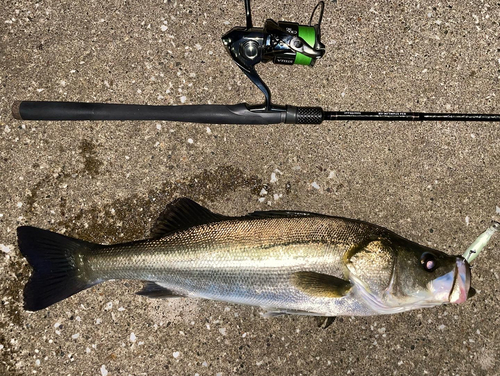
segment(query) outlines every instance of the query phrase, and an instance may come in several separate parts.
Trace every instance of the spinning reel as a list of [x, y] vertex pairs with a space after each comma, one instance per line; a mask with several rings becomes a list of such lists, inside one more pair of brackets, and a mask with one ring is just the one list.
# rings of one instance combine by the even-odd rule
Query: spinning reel
[[[197, 105], [163, 106], [74, 102], [29, 101], [15, 102], [12, 107], [13, 116], [17, 119], [30, 120], [157, 120], [204, 123], [231, 124], [276, 124], [280, 123], [319, 124], [324, 120], [411, 121], [477, 121], [500, 122], [500, 115], [494, 114], [420, 113], [414, 112], [389, 112], [325, 111], [320, 107], [277, 106], [272, 104], [270, 90], [258, 74], [255, 67], [259, 62], [291, 65], [296, 64], [313, 66], [325, 53], [325, 47], [321, 42], [320, 27], [324, 11], [324, 2], [320, 1], [313, 10], [309, 23], [306, 25], [285, 21], [276, 22], [270, 19], [266, 20], [262, 28], [253, 27], [249, 0], [245, 0], [246, 18], [246, 27], [235, 27], [223, 36], [222, 40], [232, 58], [249, 79], [262, 91], [266, 101], [260, 105], [250, 105], [246, 103], [231, 105]], [[314, 15], [319, 10], [318, 23], [312, 24]]]
[[[254, 84], [264, 93], [265, 99], [262, 109], [270, 111], [279, 109], [272, 106], [270, 90], [258, 74], [255, 67], [258, 63], [271, 61], [276, 64], [292, 65], [296, 64], [313, 66], [325, 53], [325, 46], [320, 42], [321, 36], [320, 27], [324, 11], [324, 2], [320, 1], [314, 9], [308, 25], [303, 25], [293, 22], [282, 21], [276, 22], [270, 18], [266, 20], [263, 28], [253, 27], [250, 5], [250, 0], [245, 0], [246, 16], [246, 27], [235, 27], [223, 36], [222, 40], [233, 60]], [[318, 24], [312, 25], [314, 14], [319, 7], [320, 9]]]

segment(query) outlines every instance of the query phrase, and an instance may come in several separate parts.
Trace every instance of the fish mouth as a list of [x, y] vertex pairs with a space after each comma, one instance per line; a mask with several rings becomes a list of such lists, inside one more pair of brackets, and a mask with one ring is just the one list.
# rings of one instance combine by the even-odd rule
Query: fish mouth
[[465, 302], [467, 299], [470, 291], [471, 277], [470, 267], [467, 261], [462, 257], [457, 257], [453, 270], [437, 278], [430, 283], [429, 288], [435, 302], [458, 304]]
[[453, 304], [459, 304], [464, 302], [467, 300], [471, 286], [471, 277], [470, 266], [468, 262], [464, 259], [458, 256], [455, 268], [455, 279], [451, 290], [449, 296], [449, 302]]

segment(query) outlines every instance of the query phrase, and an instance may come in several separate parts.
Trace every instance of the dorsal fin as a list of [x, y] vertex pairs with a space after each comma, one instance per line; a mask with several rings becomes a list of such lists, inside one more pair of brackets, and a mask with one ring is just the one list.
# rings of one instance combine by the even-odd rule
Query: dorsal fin
[[281, 218], [302, 217], [330, 217], [327, 215], [319, 214], [310, 212], [302, 211], [298, 211], [276, 210], [271, 211], [257, 211], [247, 214], [242, 218], [252, 218], [256, 219], [271, 218]]
[[151, 238], [161, 238], [172, 232], [177, 231], [184, 230], [194, 226], [236, 218], [241, 219], [289, 218], [295, 217], [329, 217], [326, 215], [302, 211], [256, 211], [240, 217], [232, 217], [214, 213], [190, 199], [184, 197], [175, 200], [168, 204], [157, 220], [152, 228], [151, 233]]
[[184, 230], [194, 226], [225, 220], [231, 218], [230, 217], [214, 213], [188, 198], [178, 198], [167, 205], [164, 211], [162, 212], [152, 228], [151, 233], [151, 238], [160, 238], [172, 232], [177, 231]]

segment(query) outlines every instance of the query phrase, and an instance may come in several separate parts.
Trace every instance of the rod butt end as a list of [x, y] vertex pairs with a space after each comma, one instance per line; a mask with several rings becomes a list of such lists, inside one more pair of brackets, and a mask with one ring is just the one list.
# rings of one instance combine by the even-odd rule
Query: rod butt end
[[18, 120], [23, 120], [20, 113], [20, 109], [21, 101], [15, 101], [12, 106], [11, 108], [13, 117]]

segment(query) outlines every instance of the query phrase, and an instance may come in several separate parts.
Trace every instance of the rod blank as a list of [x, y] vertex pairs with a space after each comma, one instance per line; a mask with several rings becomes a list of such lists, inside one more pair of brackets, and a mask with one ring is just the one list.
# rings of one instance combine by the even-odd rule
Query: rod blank
[[500, 114], [474, 114], [452, 113], [432, 113], [410, 112], [366, 112], [344, 111], [338, 111], [336, 112], [324, 112], [324, 120], [345, 120], [368, 121], [470, 121], [493, 122], [500, 122]]

